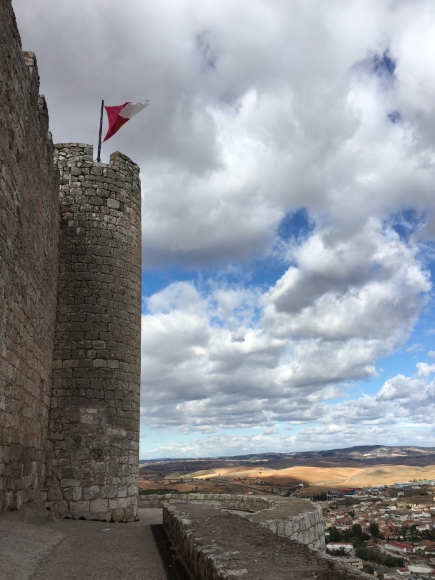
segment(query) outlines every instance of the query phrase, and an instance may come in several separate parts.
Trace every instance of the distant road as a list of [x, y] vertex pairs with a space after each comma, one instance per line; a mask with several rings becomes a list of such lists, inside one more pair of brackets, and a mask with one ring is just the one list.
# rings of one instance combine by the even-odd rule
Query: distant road
[[365, 469], [362, 469], [358, 472], [357, 473], [350, 476], [345, 480], [343, 481], [347, 482], [352, 478], [357, 476], [364, 472], [365, 470], [366, 472], [368, 468], [363, 468]]

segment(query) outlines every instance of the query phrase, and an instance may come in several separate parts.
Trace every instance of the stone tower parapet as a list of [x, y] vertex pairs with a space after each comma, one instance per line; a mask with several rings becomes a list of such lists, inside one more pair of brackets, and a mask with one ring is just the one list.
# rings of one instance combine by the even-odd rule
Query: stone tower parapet
[[112, 153], [109, 164], [93, 162], [93, 147], [85, 144], [56, 144], [55, 159], [59, 168], [61, 215], [59, 242], [59, 282], [57, 315], [53, 361], [53, 377], [47, 453], [47, 499], [52, 502], [55, 516], [120, 521], [131, 521], [137, 518], [137, 479], [138, 469], [140, 392], [141, 249], [140, 190], [139, 167], [120, 152]]

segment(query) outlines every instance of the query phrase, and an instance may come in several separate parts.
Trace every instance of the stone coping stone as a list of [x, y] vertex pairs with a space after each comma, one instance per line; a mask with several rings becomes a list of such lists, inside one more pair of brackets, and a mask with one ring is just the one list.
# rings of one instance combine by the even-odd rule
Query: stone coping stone
[[166, 503], [177, 503], [186, 501], [201, 503], [219, 503], [221, 507], [231, 509], [240, 509], [249, 512], [257, 512], [270, 509], [273, 510], [274, 516], [284, 519], [288, 518], [315, 510], [311, 501], [306, 499], [299, 499], [280, 497], [268, 495], [226, 494], [176, 493], [170, 493], [166, 494], [159, 494], [139, 495], [139, 504], [143, 507], [150, 505], [162, 505]]
[[186, 502], [163, 506], [163, 520], [165, 528], [179, 555], [194, 578], [201, 580], [221, 580], [239, 578], [243, 580], [350, 580], [361, 580], [370, 576], [342, 564], [296, 541], [276, 535], [246, 517], [240, 517], [228, 511], [223, 511], [220, 506]]

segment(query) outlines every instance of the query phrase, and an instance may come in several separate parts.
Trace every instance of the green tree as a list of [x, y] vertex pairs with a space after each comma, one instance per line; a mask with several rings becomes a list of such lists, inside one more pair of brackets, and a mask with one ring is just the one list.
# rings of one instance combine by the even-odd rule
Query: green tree
[[350, 540], [355, 548], [364, 546], [364, 542], [362, 541], [361, 536], [352, 536]]
[[379, 526], [375, 521], [374, 523], [370, 523], [369, 528], [370, 534], [374, 537], [378, 538], [379, 536]]
[[374, 550], [369, 549], [367, 552], [368, 560], [378, 563], [382, 563], [383, 558], [381, 554], [378, 552]]
[[342, 535], [341, 535], [339, 530], [335, 527], [333, 527], [330, 529], [329, 536], [329, 541], [332, 542], [339, 542], [343, 540]]
[[326, 493], [322, 491], [318, 494], [313, 494], [312, 499], [312, 501], [327, 501], [328, 498]]
[[391, 556], [392, 555], [386, 555], [384, 561], [384, 565], [390, 567], [396, 567], [403, 568], [404, 566], [404, 560], [400, 558], [396, 558]]
[[356, 523], [357, 524], [353, 524], [352, 529], [352, 535], [358, 538], [360, 537], [362, 533], [362, 529], [360, 524]]

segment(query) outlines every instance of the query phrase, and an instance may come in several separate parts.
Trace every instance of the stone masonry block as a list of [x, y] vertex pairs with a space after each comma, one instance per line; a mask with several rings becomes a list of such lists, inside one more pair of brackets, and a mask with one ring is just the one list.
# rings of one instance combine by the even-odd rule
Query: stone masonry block
[[69, 501], [69, 511], [72, 517], [77, 519], [81, 517], [89, 518], [90, 508], [90, 501]]
[[100, 492], [100, 487], [96, 485], [94, 485], [83, 489], [83, 495], [85, 500], [91, 500], [96, 498], [100, 496], [101, 490]]
[[108, 509], [108, 500], [106, 499], [92, 499], [90, 503], [90, 512], [93, 513], [102, 512], [106, 512]]
[[118, 497], [118, 489], [116, 485], [104, 485], [102, 491], [102, 497], [112, 499]]
[[120, 202], [112, 198], [108, 198], [107, 201], [107, 205], [109, 208], [118, 209], [119, 209], [120, 205]]

